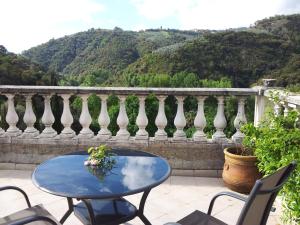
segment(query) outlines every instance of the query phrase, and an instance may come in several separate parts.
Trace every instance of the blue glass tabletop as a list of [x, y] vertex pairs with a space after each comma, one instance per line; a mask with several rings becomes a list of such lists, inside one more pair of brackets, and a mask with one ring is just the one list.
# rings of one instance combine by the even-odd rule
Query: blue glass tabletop
[[34, 184], [41, 189], [52, 194], [66, 197], [77, 198], [102, 199], [109, 198], [116, 198], [144, 191], [158, 185], [167, 179], [170, 174], [170, 167], [167, 161], [161, 157], [140, 151], [126, 150], [113, 150], [115, 154], [114, 158], [115, 162], [112, 169], [104, 170], [98, 167], [85, 166], [84, 162], [88, 157], [87, 153], [80, 152], [59, 156], [46, 161], [36, 168], [32, 175], [32, 179]]

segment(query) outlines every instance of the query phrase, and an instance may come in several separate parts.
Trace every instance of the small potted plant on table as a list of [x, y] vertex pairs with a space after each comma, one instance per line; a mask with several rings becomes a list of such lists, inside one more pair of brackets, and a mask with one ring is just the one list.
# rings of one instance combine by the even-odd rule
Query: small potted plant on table
[[84, 162], [84, 165], [87, 166], [89, 171], [96, 176], [102, 181], [109, 171], [111, 171], [116, 162], [114, 158], [112, 156], [116, 155], [115, 154], [111, 152], [111, 148], [106, 145], [101, 145], [97, 147], [91, 147], [87, 150], [89, 155], [88, 159]]
[[89, 155], [88, 160], [87, 160], [83, 163], [87, 166], [96, 166], [103, 167], [108, 167], [113, 164], [114, 164], [115, 160], [112, 158], [110, 157], [114, 155], [111, 151], [111, 148], [106, 145], [101, 145], [97, 147], [90, 147], [87, 151]]

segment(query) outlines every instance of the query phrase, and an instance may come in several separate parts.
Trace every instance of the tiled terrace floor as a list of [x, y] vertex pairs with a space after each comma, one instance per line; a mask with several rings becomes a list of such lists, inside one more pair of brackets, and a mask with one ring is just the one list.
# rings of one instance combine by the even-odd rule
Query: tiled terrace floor
[[[158, 225], [172, 221], [176, 221], [196, 209], [207, 211], [209, 201], [214, 194], [218, 192], [227, 190], [224, 186], [221, 179], [212, 178], [190, 177], [172, 176], [164, 183], [151, 191], [147, 200], [145, 208], [145, 214], [153, 225]], [[51, 195], [41, 191], [34, 186], [31, 181], [31, 171], [5, 170], [0, 170], [0, 186], [7, 185], [15, 185], [24, 189], [28, 194], [32, 204], [43, 204], [56, 218], [60, 218], [67, 209], [67, 201], [63, 198]], [[227, 198], [222, 198], [217, 200], [213, 215], [223, 220], [229, 224], [235, 224], [238, 215], [241, 209], [242, 204], [238, 201]], [[26, 206], [22, 196], [13, 191], [0, 192], [0, 218]], [[277, 209], [277, 213], [272, 213], [269, 218], [268, 225], [280, 224], [279, 218]], [[79, 225], [81, 224], [73, 214], [72, 214], [65, 223], [67, 225]], [[131, 202], [137, 205], [141, 196], [140, 194], [127, 197]], [[143, 223], [139, 219], [135, 219], [125, 224], [130, 225], [139, 225]]]

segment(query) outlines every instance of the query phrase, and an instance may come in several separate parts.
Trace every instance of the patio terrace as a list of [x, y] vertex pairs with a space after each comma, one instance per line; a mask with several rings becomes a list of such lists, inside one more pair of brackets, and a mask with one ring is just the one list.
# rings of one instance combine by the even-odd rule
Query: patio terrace
[[[271, 91], [265, 87], [258, 87], [251, 89], [205, 89], [197, 88], [193, 89], [171, 88], [103, 88], [4, 86], [0, 86], [0, 95], [5, 96], [6, 102], [2, 105], [6, 110], [6, 115], [0, 119], [5, 120], [8, 125], [7, 129], [0, 126], [0, 185], [16, 185], [24, 189], [28, 194], [33, 204], [43, 204], [56, 218], [60, 218], [68, 206], [66, 200], [40, 191], [31, 182], [31, 171], [36, 165], [49, 158], [79, 149], [85, 149], [89, 146], [94, 146], [105, 143], [113, 147], [139, 149], [165, 157], [169, 162], [172, 168], [172, 176], [163, 184], [153, 189], [150, 194], [146, 204], [145, 213], [154, 225], [158, 225], [171, 221], [176, 221], [196, 209], [206, 211], [211, 197], [218, 192], [226, 190], [220, 178], [224, 161], [223, 148], [241, 143], [243, 136], [240, 130], [240, 124], [245, 121], [245, 98], [250, 95], [255, 96], [255, 110], [254, 123], [258, 124], [264, 113], [267, 102], [272, 99]], [[235, 200], [224, 198], [218, 201], [213, 215], [230, 224], [234, 224], [241, 209], [241, 203]], [[196, 130], [192, 138], [187, 138], [183, 129], [186, 124], [183, 102], [186, 96], [196, 97], [198, 101], [198, 108], [194, 123]], [[230, 138], [226, 137], [224, 133], [227, 123], [224, 113], [224, 100], [229, 96], [234, 96], [238, 99], [237, 114], [234, 123], [237, 132]], [[139, 110], [136, 123], [139, 129], [135, 135], [131, 137], [127, 129], [128, 121], [125, 105], [126, 96], [135, 94], [139, 100]], [[145, 112], [145, 98], [153, 92], [159, 101], [155, 124], [159, 130], [151, 138], [145, 129], [149, 121]], [[206, 125], [204, 110], [206, 96], [213, 96], [218, 100], [217, 111], [214, 121], [215, 132], [210, 140], [203, 131]], [[175, 96], [178, 104], [176, 116], [173, 121], [176, 128], [173, 137], [168, 137], [164, 130], [166, 125], [165, 100], [168, 95]], [[13, 192], [6, 192], [4, 196], [1, 192], [0, 195], [1, 203], [6, 205], [0, 208], [0, 217], [26, 206], [22, 198]], [[120, 103], [117, 123], [119, 130], [115, 137], [107, 128], [110, 121], [107, 110], [107, 97], [112, 94], [118, 96]], [[98, 120], [101, 129], [96, 135], [90, 130], [91, 118], [87, 102], [88, 97], [92, 94], [96, 94], [101, 100], [101, 108]], [[275, 113], [285, 113], [292, 109], [299, 110], [300, 102], [299, 96], [286, 96], [279, 94], [280, 101], [273, 104]], [[79, 121], [83, 129], [77, 135], [71, 127], [74, 119], [70, 109], [69, 98], [74, 95], [81, 97], [83, 102]], [[51, 106], [51, 99], [54, 95], [62, 97], [63, 109], [60, 121], [64, 128], [60, 133], [53, 129], [54, 118]], [[43, 97], [44, 109], [42, 117], [38, 119], [33, 111], [32, 98], [35, 94]], [[21, 96], [26, 104], [25, 113], [22, 117], [16, 113], [15, 96]], [[277, 211], [269, 217], [268, 225], [279, 224], [280, 207], [277, 207]], [[65, 224], [73, 225], [82, 224], [72, 215]], [[41, 121], [45, 128], [40, 132], [33, 126], [37, 120]], [[127, 196], [132, 203], [137, 203], [141, 195]], [[26, 129], [22, 130], [17, 126], [20, 119], [26, 124]], [[126, 224], [142, 224], [138, 218]]]
[[[118, 148], [127, 148], [147, 151], [167, 158], [172, 167], [174, 173], [184, 175], [220, 177], [224, 160], [223, 151], [224, 147], [239, 144], [244, 136], [239, 129], [242, 123], [246, 121], [245, 112], [245, 99], [250, 96], [255, 96], [257, 104], [255, 112], [255, 123], [259, 121], [262, 111], [263, 88], [148, 88], [102, 87], [86, 87], [12, 86], [0, 86], [0, 95], [5, 96], [5, 102], [1, 104], [5, 112], [2, 118], [8, 126], [0, 128], [0, 144], [2, 150], [0, 154], [0, 167], [8, 169], [18, 169], [30, 168], [43, 161], [56, 155], [67, 153], [78, 149], [83, 150], [90, 146], [96, 146], [103, 144]], [[225, 117], [225, 99], [233, 95], [238, 99], [237, 112], [234, 124], [237, 132], [230, 138], [226, 137], [224, 130], [228, 123]], [[189, 96], [194, 97], [198, 102], [198, 108], [193, 122], [196, 130], [192, 138], [187, 138], [184, 128], [187, 123], [184, 106], [184, 99]], [[139, 107], [136, 119], [137, 132], [132, 137], [128, 131], [129, 118], [126, 111], [125, 102], [129, 95], [135, 95], [139, 101]], [[147, 117], [145, 99], [153, 93], [158, 100], [158, 108], [154, 115], [156, 118], [154, 122], [158, 130], [151, 137], [145, 129], [149, 122]], [[214, 96], [217, 101], [215, 106], [217, 111], [213, 122], [215, 131], [210, 139], [204, 131], [207, 123], [204, 111], [205, 101], [209, 96]], [[175, 118], [171, 122], [176, 128], [172, 137], [168, 137], [165, 128], [168, 123], [165, 110], [165, 101], [168, 96], [174, 96], [177, 101], [177, 110]], [[108, 107], [107, 98], [112, 95], [118, 96], [119, 102], [119, 112], [116, 123], [119, 129], [115, 135], [108, 129], [111, 119], [108, 113]], [[93, 93], [101, 102], [101, 107], [97, 122], [101, 129], [95, 134], [90, 128], [92, 120], [88, 100]], [[70, 108], [70, 99], [72, 95], [82, 98], [82, 106], [79, 118], [79, 122], [82, 128], [78, 134], [71, 127], [74, 121], [75, 114]], [[54, 118], [52, 104], [54, 95], [64, 105], [60, 118]], [[36, 102], [32, 97], [37, 95], [41, 96], [43, 100], [40, 104], [44, 105], [43, 116], [35, 115], [33, 107]], [[55, 122], [63, 124], [63, 129], [60, 133], [52, 127]], [[45, 127], [42, 131], [38, 131], [34, 125], [37, 120]], [[17, 112], [18, 107], [24, 108], [24, 116]], [[20, 130], [20, 120], [26, 125]]]
[[[213, 195], [221, 191], [227, 191], [228, 189], [224, 187], [221, 179], [217, 178], [192, 177], [180, 176], [171, 176], [167, 181], [153, 189], [150, 193], [145, 206], [145, 214], [154, 225], [161, 225], [167, 222], [175, 222], [193, 211], [197, 209], [206, 212], [208, 208], [209, 202]], [[20, 187], [26, 191], [33, 205], [39, 204], [43, 204], [48, 211], [58, 219], [62, 216], [67, 209], [67, 202], [65, 198], [53, 196], [37, 189], [31, 182], [31, 171], [9, 170], [0, 170], [0, 186], [5, 185], [15, 185]], [[242, 203], [240, 201], [224, 197], [216, 201], [213, 215], [227, 223], [234, 225], [242, 207]], [[0, 192], [1, 205], [6, 207], [0, 207], [0, 217], [2, 217], [26, 207], [26, 203], [20, 194], [12, 191], [5, 191], [5, 194]], [[276, 202], [276, 212], [271, 212], [267, 225], [275, 225], [282, 224], [279, 219], [280, 211], [279, 203]], [[73, 214], [66, 220], [65, 225], [80, 225], [82, 224]], [[134, 204], [138, 204], [141, 195], [138, 194], [126, 197]], [[142, 225], [143, 223], [137, 218], [126, 223], [128, 225]]]

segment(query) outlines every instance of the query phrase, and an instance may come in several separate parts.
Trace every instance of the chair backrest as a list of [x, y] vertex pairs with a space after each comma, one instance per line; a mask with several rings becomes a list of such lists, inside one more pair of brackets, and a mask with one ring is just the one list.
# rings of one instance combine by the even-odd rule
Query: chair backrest
[[287, 180], [291, 173], [296, 167], [296, 163], [293, 162], [287, 166], [280, 169], [274, 173], [268, 176], [256, 181], [256, 182], [250, 194], [249, 195], [248, 199], [243, 208], [237, 222], [237, 225], [265, 225], [267, 221], [270, 212], [274, 201], [278, 193], [284, 184]]

